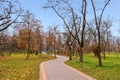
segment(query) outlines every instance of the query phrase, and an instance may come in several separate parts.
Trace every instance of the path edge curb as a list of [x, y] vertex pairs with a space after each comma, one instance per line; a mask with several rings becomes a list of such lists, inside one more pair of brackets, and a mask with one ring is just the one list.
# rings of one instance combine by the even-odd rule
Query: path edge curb
[[72, 67], [67, 65], [67, 63], [66, 65], [64, 61], [62, 62], [61, 62], [64, 66], [74, 71], [75, 72], [76, 72], [87, 79], [88, 80], [98, 80], [94, 78], [78, 70]]
[[39, 72], [40, 76], [39, 80], [48, 80], [47, 77], [47, 73], [46, 73], [44, 65], [47, 61], [46, 61], [40, 64], [40, 74]]
[[47, 73], [45, 69], [45, 68], [44, 64], [48, 62], [56, 59], [57, 58], [50, 60], [42, 62], [39, 67], [40, 69], [39, 76], [40, 74], [39, 79], [40, 80], [48, 80]]

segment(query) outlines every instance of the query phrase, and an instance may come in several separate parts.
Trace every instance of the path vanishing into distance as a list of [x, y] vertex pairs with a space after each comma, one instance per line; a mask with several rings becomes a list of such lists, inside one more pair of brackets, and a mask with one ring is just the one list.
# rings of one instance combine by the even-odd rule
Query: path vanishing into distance
[[52, 60], [44, 62], [40, 65], [40, 79], [38, 80], [95, 80], [95, 79], [79, 71], [78, 71], [75, 69], [66, 65], [64, 62], [68, 60], [70, 58], [62, 56], [57, 56], [57, 59]]

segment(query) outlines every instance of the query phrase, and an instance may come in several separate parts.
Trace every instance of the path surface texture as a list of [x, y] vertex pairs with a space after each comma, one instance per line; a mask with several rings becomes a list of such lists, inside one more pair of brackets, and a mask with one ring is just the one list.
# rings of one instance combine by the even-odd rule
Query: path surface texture
[[77, 71], [77, 70], [70, 67], [63, 63], [68, 60], [68, 57], [61, 56], [57, 56], [57, 59], [48, 61], [41, 64], [40, 69], [40, 80], [96, 80], [91, 77], [81, 72]]

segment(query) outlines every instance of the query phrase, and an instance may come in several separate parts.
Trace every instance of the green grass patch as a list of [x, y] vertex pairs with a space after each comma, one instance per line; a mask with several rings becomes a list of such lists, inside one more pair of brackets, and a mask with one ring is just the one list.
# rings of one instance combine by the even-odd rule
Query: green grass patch
[[103, 59], [102, 58], [103, 66], [101, 67], [98, 66], [98, 60], [95, 56], [94, 58], [94, 55], [89, 54], [85, 55], [84, 56], [84, 62], [83, 64], [78, 62], [77, 63], [75, 59], [71, 61], [68, 61], [65, 63], [85, 73], [97, 79], [98, 80], [119, 80], [120, 78], [120, 57], [118, 55], [114, 54], [106, 55], [106, 59], [105, 60]]
[[7, 56], [1, 57], [0, 58], [0, 80], [39, 80], [39, 66], [41, 62], [52, 59], [54, 58], [47, 55], [43, 55], [40, 57], [41, 56], [31, 55], [29, 59], [30, 60], [25, 60], [26, 56], [25, 54], [12, 54], [12, 56], [10, 57], [5, 57]]

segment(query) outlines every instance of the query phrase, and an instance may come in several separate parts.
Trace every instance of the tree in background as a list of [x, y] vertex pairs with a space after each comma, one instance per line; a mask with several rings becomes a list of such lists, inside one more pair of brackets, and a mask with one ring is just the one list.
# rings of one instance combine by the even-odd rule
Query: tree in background
[[56, 58], [56, 54], [61, 52], [62, 50], [62, 39], [61, 34], [59, 30], [57, 25], [52, 25], [54, 26], [50, 27], [47, 33], [46, 38], [46, 50], [49, 52], [47, 53], [52, 52], [53, 52]]
[[28, 33], [27, 29], [25, 29], [21, 30], [23, 29], [19, 30], [18, 36], [16, 37], [18, 37], [17, 41], [18, 43], [18, 47], [20, 51], [26, 51], [27, 49], [28, 42], [27, 39], [28, 41], [28, 36], [25, 34], [29, 34]]
[[[120, 36], [118, 36], [117, 39], [116, 43], [117, 41], [117, 50], [120, 54]], [[120, 35], [120, 27], [118, 31], [119, 33]]]
[[7, 43], [8, 39], [7, 41], [8, 37], [8, 34], [7, 36], [8, 32], [6, 29], [5, 31], [1, 31], [0, 34], [0, 39], [1, 37], [0, 42], [0, 47], [1, 55], [4, 56], [4, 52], [6, 51], [7, 47]]
[[[95, 56], [97, 56], [96, 51], [95, 53], [95, 49], [97, 46], [97, 32], [95, 27], [94, 24], [93, 20], [91, 20], [91, 21], [87, 23], [86, 34], [86, 38], [84, 39], [89, 40], [90, 45], [89, 43], [90, 47], [91, 53], [93, 51]], [[87, 46], [88, 46], [88, 45], [87, 44]]]
[[63, 45], [67, 45], [65, 47], [65, 51], [68, 56], [69, 54], [69, 60], [72, 60], [72, 56], [73, 52], [72, 54], [73, 50], [72, 52], [73, 48], [73, 44], [75, 41], [75, 40], [70, 34], [67, 30], [66, 33], [62, 34], [64, 35], [64, 40], [65, 44]]
[[42, 27], [40, 21], [36, 19], [34, 15], [29, 11], [26, 11], [22, 17], [21, 21], [18, 25], [17, 23], [16, 26], [18, 30], [18, 45], [19, 49], [23, 50], [24, 51], [28, 50], [27, 51], [27, 55], [26, 57], [27, 61], [30, 55], [30, 53], [36, 52], [36, 54], [40, 51], [41, 53], [42, 45], [42, 35], [41, 37], [42, 33], [41, 29]]
[[[105, 58], [105, 52], [106, 50], [109, 51], [109, 41], [112, 36], [111, 33], [110, 28], [112, 25], [112, 23], [110, 19], [106, 19], [108, 20], [102, 20], [101, 24], [102, 26], [100, 29], [101, 36], [100, 34], [101, 38], [101, 44], [100, 42], [101, 46], [101, 50], [104, 56], [104, 60]], [[91, 22], [91, 21], [87, 23], [86, 33], [87, 33], [85, 37], [86, 37], [85, 40], [85, 44], [87, 39], [88, 45], [87, 43], [87, 48], [90, 43], [91, 45], [91, 49], [94, 53], [97, 58], [96, 48], [97, 46], [97, 32], [95, 26], [94, 21]]]
[[54, 40], [55, 36], [53, 30], [53, 28], [49, 28], [48, 32], [46, 36], [46, 49], [49, 55], [49, 52], [53, 52], [54, 50]]
[[102, 25], [100, 32], [101, 30], [101, 50], [104, 56], [104, 60], [105, 58], [105, 53], [107, 49], [108, 51], [108, 46], [107, 46], [109, 43], [109, 39], [111, 38], [111, 34], [110, 27], [112, 26], [112, 22], [108, 19], [104, 21], [103, 20], [101, 25]]
[[40, 25], [39, 24], [33, 33], [32, 39], [33, 45], [32, 50], [33, 48], [33, 50], [36, 54], [37, 55], [39, 51], [41, 53], [43, 49], [42, 45], [43, 47], [43, 38], [41, 37], [43, 37], [42, 33], [43, 35], [41, 28], [43, 27]]

